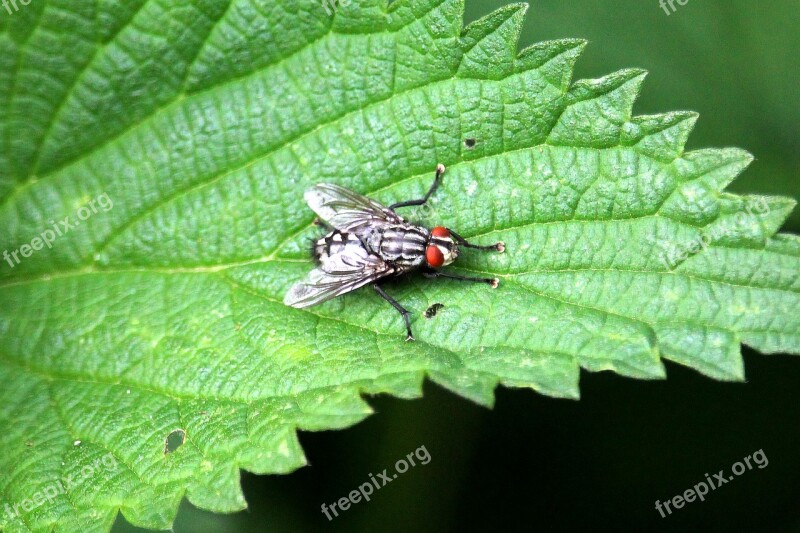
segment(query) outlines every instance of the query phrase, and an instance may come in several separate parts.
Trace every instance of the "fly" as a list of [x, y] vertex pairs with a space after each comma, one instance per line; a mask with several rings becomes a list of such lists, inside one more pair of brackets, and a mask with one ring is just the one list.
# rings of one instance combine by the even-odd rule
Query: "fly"
[[317, 265], [304, 280], [294, 284], [284, 298], [284, 304], [299, 308], [310, 307], [367, 285], [372, 285], [375, 291], [401, 314], [406, 326], [407, 340], [414, 340], [409, 319], [409, 311], [384, 291], [379, 283], [385, 278], [402, 275], [416, 269], [429, 278], [445, 278], [490, 284], [495, 289], [500, 281], [496, 278], [479, 278], [441, 272], [439, 269], [454, 262], [460, 253], [459, 247], [501, 252], [506, 248], [502, 242], [487, 246], [474, 245], [447, 227], [439, 226], [429, 229], [408, 222], [396, 213], [396, 208], [424, 205], [438, 188], [446, 168], [440, 163], [436, 169], [434, 182], [423, 198], [396, 203], [388, 207], [348, 189], [333, 184], [319, 184], [306, 191], [304, 197], [309, 206], [319, 217], [322, 225], [329, 229], [328, 233], [313, 244], [313, 257]]

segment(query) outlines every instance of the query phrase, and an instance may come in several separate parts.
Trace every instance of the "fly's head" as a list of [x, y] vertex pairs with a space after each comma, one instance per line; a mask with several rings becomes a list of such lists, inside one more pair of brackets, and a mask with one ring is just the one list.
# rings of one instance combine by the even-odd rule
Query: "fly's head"
[[431, 230], [425, 251], [426, 262], [429, 267], [437, 269], [450, 264], [458, 257], [459, 252], [457, 244], [451, 235], [450, 231], [443, 227], [437, 226]]

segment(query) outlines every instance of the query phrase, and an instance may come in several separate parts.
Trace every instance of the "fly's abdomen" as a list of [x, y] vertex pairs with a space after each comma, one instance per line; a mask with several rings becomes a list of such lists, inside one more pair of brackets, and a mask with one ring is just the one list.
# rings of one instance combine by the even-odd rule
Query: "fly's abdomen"
[[352, 233], [345, 233], [335, 230], [314, 242], [313, 257], [316, 262], [325, 268], [331, 258], [335, 258], [342, 257], [347, 254], [359, 257], [367, 253], [362, 243], [356, 235]]
[[383, 227], [369, 235], [367, 239], [368, 246], [384, 260], [406, 266], [419, 266], [424, 261], [425, 253], [425, 245], [428, 237], [423, 229], [408, 225]]

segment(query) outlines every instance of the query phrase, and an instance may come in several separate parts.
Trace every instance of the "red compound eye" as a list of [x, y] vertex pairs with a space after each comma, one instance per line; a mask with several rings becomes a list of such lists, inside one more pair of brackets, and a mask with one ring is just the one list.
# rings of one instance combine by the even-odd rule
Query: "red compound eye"
[[446, 238], [450, 237], [450, 233], [446, 228], [441, 226], [437, 226], [432, 229], [431, 234], [436, 237]]
[[444, 265], [444, 255], [438, 247], [434, 245], [429, 245], [426, 249], [426, 260], [429, 265], [434, 268], [438, 268]]

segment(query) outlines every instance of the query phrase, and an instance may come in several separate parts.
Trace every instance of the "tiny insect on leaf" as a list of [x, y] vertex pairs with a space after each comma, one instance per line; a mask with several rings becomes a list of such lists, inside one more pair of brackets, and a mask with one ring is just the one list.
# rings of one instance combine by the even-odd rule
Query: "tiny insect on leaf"
[[430, 319], [437, 315], [437, 314], [445, 305], [441, 303], [434, 303], [426, 309], [424, 315], [426, 319]]

